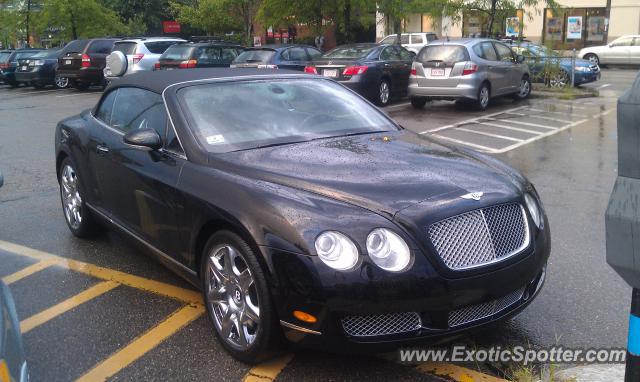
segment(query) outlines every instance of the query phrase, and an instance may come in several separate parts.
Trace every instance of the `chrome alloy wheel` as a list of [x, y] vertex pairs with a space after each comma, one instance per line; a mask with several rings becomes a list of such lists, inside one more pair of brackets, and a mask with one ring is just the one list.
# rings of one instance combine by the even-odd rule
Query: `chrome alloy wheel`
[[380, 85], [379, 92], [379, 94], [380, 102], [384, 105], [388, 103], [390, 95], [390, 91], [388, 82], [386, 81], [382, 81]]
[[65, 77], [57, 76], [56, 75], [54, 80], [56, 87], [63, 89], [69, 86], [69, 79]]
[[258, 296], [255, 282], [246, 261], [241, 253], [235, 248], [229, 245], [220, 245], [213, 248], [208, 256], [205, 279], [206, 302], [213, 316], [215, 325], [218, 332], [225, 341], [233, 347], [239, 350], [245, 350], [251, 346], [256, 339], [260, 321], [260, 312]]
[[486, 108], [489, 102], [489, 89], [485, 86], [484, 85], [480, 91], [479, 98], [479, 100], [480, 104], [483, 109]]
[[523, 78], [520, 85], [519, 90], [518, 96], [521, 98], [526, 98], [529, 94], [531, 87], [530, 82], [526, 79]]
[[82, 200], [78, 185], [79, 184], [77, 176], [74, 169], [70, 165], [66, 165], [62, 170], [60, 183], [65, 217], [69, 225], [74, 229], [79, 229], [82, 222]]
[[559, 72], [552, 75], [549, 81], [551, 87], [559, 88], [563, 88], [567, 86], [568, 85], [570, 80], [567, 73], [563, 71], [559, 71]]

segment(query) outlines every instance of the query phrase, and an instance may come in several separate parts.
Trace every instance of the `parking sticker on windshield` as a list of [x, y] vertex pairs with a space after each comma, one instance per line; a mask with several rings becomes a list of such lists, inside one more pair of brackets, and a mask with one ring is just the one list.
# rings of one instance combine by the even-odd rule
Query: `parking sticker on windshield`
[[207, 143], [211, 145], [221, 144], [225, 142], [224, 136], [219, 134], [217, 135], [207, 136], [206, 139]]

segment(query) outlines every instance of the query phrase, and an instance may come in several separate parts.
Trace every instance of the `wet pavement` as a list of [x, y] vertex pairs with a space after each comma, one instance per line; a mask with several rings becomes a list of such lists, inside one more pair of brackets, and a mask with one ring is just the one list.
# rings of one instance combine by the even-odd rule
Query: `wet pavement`
[[[523, 313], [503, 324], [462, 340], [482, 347], [488, 344], [581, 347], [621, 347], [625, 345], [630, 290], [604, 262], [604, 212], [617, 171], [615, 99], [631, 84], [637, 71], [625, 69], [604, 69], [602, 80], [588, 87], [600, 88], [600, 97], [564, 101], [534, 97], [522, 103], [500, 98], [484, 113], [460, 109], [450, 102], [435, 102], [418, 111], [402, 100], [384, 109], [406, 128], [490, 153], [519, 169], [536, 185], [549, 216], [552, 236], [552, 249], [546, 285], [537, 299]], [[6, 179], [0, 195], [0, 277], [8, 277], [43, 260], [22, 254], [29, 248], [119, 272], [162, 283], [163, 287], [193, 288], [154, 261], [120, 235], [109, 233], [90, 241], [75, 239], [68, 231], [61, 212], [53, 159], [53, 134], [56, 121], [94, 106], [101, 93], [91, 92], [13, 89], [0, 86], [0, 168]], [[127, 283], [125, 277], [110, 289], [38, 325], [24, 335], [33, 381], [73, 380], [92, 370], [149, 331], [157, 328], [185, 305], [185, 301]], [[252, 369], [230, 358], [218, 344], [206, 315], [200, 315], [168, 331], [163, 342], [134, 358], [109, 369], [110, 380], [240, 380]], [[418, 369], [371, 357], [346, 357], [296, 350], [288, 363], [284, 362], [276, 380], [427, 379]], [[10, 284], [22, 321], [108, 281], [95, 273], [79, 272], [66, 264], [48, 266]], [[25, 246], [13, 250], [2, 242]]]

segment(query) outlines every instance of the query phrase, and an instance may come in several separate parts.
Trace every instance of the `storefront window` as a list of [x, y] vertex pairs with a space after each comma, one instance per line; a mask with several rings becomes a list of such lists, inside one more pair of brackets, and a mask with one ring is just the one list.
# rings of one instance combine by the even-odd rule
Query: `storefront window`
[[606, 21], [604, 8], [572, 8], [570, 9], [545, 9], [544, 28], [543, 32], [544, 43], [555, 49], [579, 49], [586, 46], [602, 44], [604, 42], [606, 33]]
[[476, 11], [471, 11], [463, 12], [463, 37], [482, 37], [491, 36], [497, 38], [502, 38], [506, 37], [515, 38], [522, 37], [523, 14], [523, 10], [498, 10], [496, 13], [491, 33], [488, 32], [489, 24], [489, 16], [484, 12]]

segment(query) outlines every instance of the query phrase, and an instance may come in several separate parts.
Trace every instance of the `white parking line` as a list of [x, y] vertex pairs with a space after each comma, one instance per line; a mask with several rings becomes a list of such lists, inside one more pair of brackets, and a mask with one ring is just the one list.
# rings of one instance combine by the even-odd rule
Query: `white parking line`
[[553, 104], [541, 103], [539, 104], [542, 105], [548, 105], [557, 106], [559, 105], [568, 107], [574, 109], [591, 109], [591, 107], [580, 106], [576, 105], [570, 101], [566, 101], [555, 99], [554, 98]]
[[406, 103], [398, 104], [385, 107], [381, 110], [386, 110], [393, 109], [399, 107], [404, 107], [409, 105], [411, 103], [407, 102]]
[[604, 84], [597, 87], [597, 89], [600, 89], [611, 86], [611, 84], [607, 84], [609, 83], [605, 84]]
[[509, 137], [501, 135], [493, 134], [466, 128], [459, 127], [454, 130], [455, 131], [463, 131], [481, 135], [507, 140], [517, 142], [521, 142], [524, 140], [511, 137]]
[[506, 152], [527, 144], [531, 143], [567, 129], [587, 121], [587, 119], [581, 119], [583, 120], [576, 121], [572, 123], [555, 130], [544, 133], [525, 141], [518, 143], [499, 149], [495, 149], [492, 153], [498, 154]]
[[522, 132], [530, 134], [537, 135], [541, 134], [541, 132], [520, 128], [509, 126], [502, 125], [488, 122], [477, 122], [480, 124], [496, 127], [515, 131]]
[[511, 119], [506, 120], [504, 119], [499, 119], [488, 117], [490, 118], [482, 118], [483, 120], [486, 119], [486, 120], [502, 122], [506, 121], [510, 122], [527, 126], [543, 128], [553, 130], [557, 129], [555, 127], [551, 127], [544, 125], [526, 122], [518, 121]]
[[7, 94], [15, 95], [32, 94], [38, 94], [42, 93], [55, 92], [59, 91], [59, 89], [50, 89], [48, 90], [43, 90], [23, 91], [16, 91], [8, 92]]
[[485, 146], [480, 145], [448, 137], [436, 134], [433, 134], [433, 136], [438, 138], [447, 140], [467, 146], [473, 147], [484, 151], [492, 153], [496, 149]]
[[521, 113], [517, 113], [513, 112], [514, 113], [507, 113], [510, 114], [525, 117], [543, 119], [552, 121], [565, 123], [569, 123], [573, 122], [572, 120], [562, 119], [536, 115], [530, 114]]
[[72, 97], [77, 96], [87, 95], [88, 94], [101, 93], [101, 91], [91, 91], [87, 92], [78, 93], [62, 95], [57, 95], [56, 98]]
[[485, 119], [488, 117], [490, 117], [513, 111], [521, 110], [527, 106], [521, 106], [514, 108], [505, 110], [497, 112], [483, 116], [477, 117], [462, 121], [452, 124], [443, 126], [433, 129], [423, 131], [418, 134], [425, 134], [432, 133], [451, 128], [476, 122], [480, 119]]

